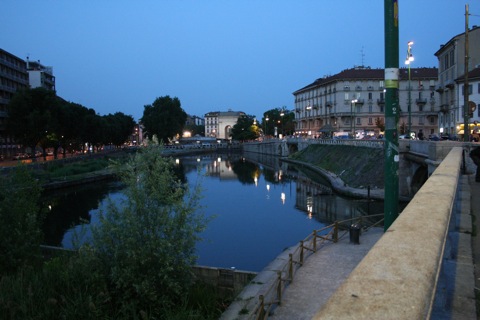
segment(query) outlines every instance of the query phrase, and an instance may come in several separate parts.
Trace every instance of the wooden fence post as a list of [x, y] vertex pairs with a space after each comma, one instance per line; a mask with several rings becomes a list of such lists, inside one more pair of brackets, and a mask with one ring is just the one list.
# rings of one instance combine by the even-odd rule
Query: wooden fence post
[[290, 282], [293, 282], [293, 256], [290, 252], [289, 257], [289, 278]]
[[338, 241], [338, 223], [339, 222], [335, 221], [334, 226], [333, 241], [335, 243], [339, 242]]

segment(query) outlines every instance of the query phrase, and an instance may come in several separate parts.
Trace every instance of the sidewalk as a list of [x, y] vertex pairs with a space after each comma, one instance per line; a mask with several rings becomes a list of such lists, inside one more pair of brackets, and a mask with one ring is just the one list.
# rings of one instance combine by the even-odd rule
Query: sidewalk
[[311, 319], [321, 307], [325, 304], [328, 299], [343, 282], [378, 240], [384, 233], [383, 228], [374, 228], [362, 233], [360, 237], [360, 244], [356, 244], [350, 243], [348, 233], [337, 243], [329, 243], [315, 254], [309, 257], [303, 267], [297, 270], [293, 283], [285, 290], [281, 305], [275, 309], [274, 314], [268, 319], [285, 320], [297, 319], [295, 320]]

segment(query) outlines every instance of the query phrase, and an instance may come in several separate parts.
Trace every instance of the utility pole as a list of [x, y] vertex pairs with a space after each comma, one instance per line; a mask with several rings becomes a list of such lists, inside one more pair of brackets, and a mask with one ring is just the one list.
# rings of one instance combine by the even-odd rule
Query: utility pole
[[468, 68], [469, 60], [469, 42], [468, 38], [469, 26], [468, 18], [469, 14], [469, 7], [466, 3], [465, 10], [465, 44], [464, 77], [464, 108], [464, 142], [468, 142], [470, 138], [469, 121], [469, 113], [470, 109], [469, 102], [469, 81], [468, 77], [469, 67]]
[[398, 136], [399, 100], [398, 96], [399, 80], [399, 22], [398, 17], [399, 9], [397, 0], [384, 0], [385, 50], [385, 107], [385, 145], [384, 149], [385, 159], [384, 176], [385, 186], [384, 209], [384, 232], [388, 229], [398, 216], [399, 185], [398, 178], [399, 157], [398, 146]]

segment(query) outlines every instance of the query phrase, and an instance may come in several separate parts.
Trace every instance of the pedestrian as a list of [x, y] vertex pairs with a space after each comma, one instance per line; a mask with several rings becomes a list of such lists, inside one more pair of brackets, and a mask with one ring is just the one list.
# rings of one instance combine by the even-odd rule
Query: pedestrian
[[418, 139], [420, 140], [424, 140], [424, 134], [422, 129], [420, 129], [418, 133]]
[[477, 147], [470, 152], [470, 156], [473, 161], [477, 167], [475, 180], [476, 182], [480, 182], [480, 147]]

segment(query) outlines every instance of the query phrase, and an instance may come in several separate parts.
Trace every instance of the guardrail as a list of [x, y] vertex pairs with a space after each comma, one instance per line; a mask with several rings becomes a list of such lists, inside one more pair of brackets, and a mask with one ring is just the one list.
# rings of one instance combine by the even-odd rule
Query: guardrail
[[[376, 215], [363, 216], [345, 220], [337, 221], [330, 225], [314, 231], [303, 240], [301, 240], [298, 246], [293, 252], [289, 254], [289, 260], [277, 272], [277, 278], [258, 296], [258, 302], [250, 315], [249, 319], [262, 320], [267, 319], [272, 309], [276, 306], [281, 304], [283, 293], [289, 284], [293, 282], [296, 271], [303, 266], [305, 260], [320, 249], [322, 244], [328, 241], [335, 243], [349, 232], [349, 227], [352, 223], [360, 225], [364, 223], [365, 219], [383, 216], [383, 214], [374, 214]], [[381, 219], [362, 229], [367, 230], [382, 223], [384, 219]], [[345, 231], [340, 235], [338, 234], [342, 231]]]

